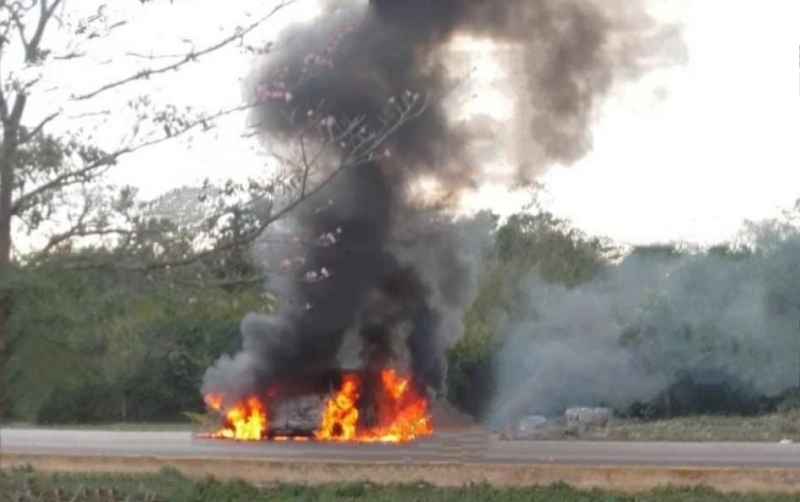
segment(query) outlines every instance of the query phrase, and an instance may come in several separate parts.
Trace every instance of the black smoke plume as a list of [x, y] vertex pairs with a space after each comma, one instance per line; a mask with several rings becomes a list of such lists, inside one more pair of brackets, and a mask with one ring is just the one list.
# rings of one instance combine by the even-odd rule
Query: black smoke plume
[[[664, 35], [634, 2], [611, 6], [612, 2], [544, 0], [367, 0], [327, 2], [324, 14], [309, 22], [288, 27], [279, 48], [255, 69], [247, 85], [248, 98], [271, 96], [276, 99], [258, 108], [253, 117], [267, 138], [294, 139], [301, 130], [309, 142], [322, 142], [349, 118], [364, 117], [364, 131], [387, 130], [382, 120], [397, 120], [397, 102], [427, 103], [423, 112], [391, 133], [366, 160], [344, 167], [293, 213], [291, 226], [304, 242], [329, 233], [336, 242], [326, 246], [308, 246], [304, 264], [290, 276], [273, 281], [267, 286], [290, 299], [275, 316], [249, 314], [242, 320], [243, 352], [220, 360], [205, 376], [202, 392], [223, 392], [233, 400], [260, 391], [277, 379], [293, 379], [337, 365], [343, 345], [354, 332], [360, 340], [360, 360], [369, 370], [404, 358], [420, 389], [443, 391], [446, 371], [444, 353], [462, 335], [461, 313], [474, 297], [480, 261], [489, 237], [480, 220], [456, 222], [446, 214], [453, 201], [494, 173], [471, 149], [477, 140], [487, 140], [486, 121], [453, 123], [445, 99], [463, 75], [450, 71], [448, 45], [457, 34], [485, 38], [510, 47], [519, 54], [519, 105], [527, 117], [525, 158], [507, 182], [532, 179], [550, 164], [571, 164], [591, 149], [591, 122], [598, 105], [618, 81], [668, 63], [662, 52], [643, 50]], [[435, 179], [445, 196], [424, 202], [412, 188], [422, 179]], [[335, 166], [357, 147], [344, 141], [339, 152], [323, 160]], [[327, 125], [308, 137], [309, 126], [316, 121]], [[305, 281], [309, 273], [322, 274], [325, 280]], [[331, 173], [322, 169], [315, 182]]]

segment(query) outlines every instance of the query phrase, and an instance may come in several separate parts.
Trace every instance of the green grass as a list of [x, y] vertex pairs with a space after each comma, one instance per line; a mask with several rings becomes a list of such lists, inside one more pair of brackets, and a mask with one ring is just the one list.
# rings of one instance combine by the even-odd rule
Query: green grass
[[215, 427], [218, 423], [219, 418], [212, 414], [185, 412], [185, 421], [165, 422], [161, 423], [153, 422], [100, 423], [82, 424], [49, 424], [45, 425], [19, 421], [3, 424], [3, 427], [14, 428], [37, 428], [83, 430], [105, 430], [151, 432], [177, 432], [207, 430]]
[[173, 470], [165, 470], [156, 475], [64, 475], [36, 473], [31, 469], [18, 469], [3, 473], [0, 486], [0, 501], [32, 502], [37, 501], [137, 501], [204, 502], [343, 502], [351, 501], [376, 502], [425, 502], [429, 501], [478, 502], [492, 501], [501, 502], [687, 502], [692, 501], [717, 502], [796, 501], [799, 495], [722, 494], [707, 488], [684, 489], [664, 488], [634, 495], [604, 492], [599, 490], [582, 491], [560, 484], [543, 487], [523, 488], [501, 488], [484, 485], [474, 485], [457, 488], [437, 488], [427, 484], [413, 483], [404, 485], [380, 486], [368, 483], [354, 483], [320, 486], [290, 485], [286, 484], [257, 487], [241, 482], [223, 482], [211, 478], [201, 481], [192, 481]]
[[44, 425], [34, 424], [23, 422], [13, 422], [3, 425], [4, 428], [32, 428], [82, 430], [101, 430], [124, 431], [159, 432], [173, 432], [194, 431], [199, 430], [197, 426], [187, 421], [184, 423], [129, 423], [85, 424], [64, 424]]
[[800, 409], [785, 412], [751, 417], [699, 416], [650, 421], [635, 421], [615, 420], [609, 427], [581, 432], [576, 437], [580, 439], [635, 441], [756, 441], [775, 442], [785, 439], [800, 442]]

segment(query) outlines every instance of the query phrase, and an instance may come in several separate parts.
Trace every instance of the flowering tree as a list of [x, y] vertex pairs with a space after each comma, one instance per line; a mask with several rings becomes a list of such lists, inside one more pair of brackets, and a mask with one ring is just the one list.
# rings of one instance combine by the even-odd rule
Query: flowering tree
[[[209, 112], [198, 112], [169, 104], [159, 108], [150, 98], [150, 83], [210, 58], [220, 50], [236, 46], [255, 54], [267, 53], [270, 47], [246, 42], [260, 27], [296, 0], [275, 0], [258, 15], [248, 14], [250, 21], [202, 47], [194, 47], [178, 54], [138, 54], [116, 47], [105, 62], [125, 57], [137, 59], [141, 64], [128, 73], [79, 91], [58, 89], [47, 77], [54, 72], [95, 70], [87, 58], [91, 48], [128, 22], [124, 17], [109, 15], [102, 4], [95, 12], [81, 12], [78, 0], [0, 0], [0, 123], [3, 127], [0, 160], [0, 419], [4, 413], [4, 374], [9, 354], [8, 325], [13, 310], [15, 279], [22, 263], [30, 265], [68, 254], [70, 267], [120, 267], [131, 271], [148, 272], [194, 265], [202, 281], [209, 278], [215, 267], [263, 236], [267, 230], [328, 184], [342, 170], [389, 154], [383, 146], [390, 134], [425, 110], [425, 100], [411, 92], [392, 101], [378, 121], [365, 117], [337, 117], [314, 110], [293, 110], [291, 120], [296, 122], [292, 135], [283, 138], [268, 152], [276, 167], [267, 175], [241, 183], [230, 181], [214, 187], [208, 182], [200, 193], [198, 218], [186, 222], [155, 221], [147, 206], [137, 203], [135, 189], [110, 185], [106, 178], [125, 156], [167, 142], [213, 130], [220, 119], [276, 101], [291, 109], [293, 88], [303, 83], [287, 81], [286, 75], [274, 75], [246, 102]], [[107, 104], [126, 88], [140, 93], [124, 102], [131, 122], [124, 139], [114, 148], [96, 146], [91, 133], [75, 126], [75, 121], [116, 114]], [[263, 274], [287, 272], [296, 261], [261, 270], [257, 277], [222, 277], [222, 281], [263, 280]], [[107, 249], [106, 258], [69, 252], [87, 244]], [[311, 55], [303, 63], [318, 68], [330, 67], [331, 60]], [[15, 249], [15, 238], [26, 234], [33, 243], [26, 250]], [[335, 242], [335, 228], [311, 244], [329, 245]], [[58, 36], [67, 37], [66, 50], [60, 53]], [[324, 278], [325, 270], [311, 273], [308, 280]], [[51, 31], [55, 41], [47, 43]]]

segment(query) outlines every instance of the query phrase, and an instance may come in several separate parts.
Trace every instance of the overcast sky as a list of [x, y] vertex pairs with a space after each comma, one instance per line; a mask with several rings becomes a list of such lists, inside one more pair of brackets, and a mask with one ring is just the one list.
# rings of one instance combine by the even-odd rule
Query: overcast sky
[[[616, 93], [601, 109], [594, 130], [595, 150], [573, 167], [552, 169], [541, 178], [548, 188], [546, 202], [559, 215], [568, 217], [583, 230], [629, 243], [674, 240], [713, 242], [728, 238], [747, 219], [760, 219], [791, 205], [800, 195], [800, 4], [795, 0], [695, 0], [653, 2], [666, 15], [677, 16], [684, 25], [690, 60], [685, 67], [658, 72]], [[105, 9], [111, 20], [126, 18], [131, 21], [91, 48], [92, 58], [81, 63], [67, 62], [48, 76], [66, 92], [85, 90], [116, 75], [121, 76], [148, 61], [125, 52], [152, 53], [185, 52], [189, 41], [199, 46], [214, 40], [237, 23], [246, 24], [245, 10], [261, 16], [269, 0], [153, 2], [144, 7], [134, 0], [116, 0]], [[259, 172], [266, 163], [249, 141], [241, 138], [243, 116], [225, 121], [215, 135], [198, 138], [191, 144], [176, 142], [124, 159], [114, 179], [140, 187], [142, 197], [152, 197], [176, 187], [197, 183], [208, 175], [214, 179]], [[126, 89], [127, 94], [111, 93], [92, 107], [114, 110], [100, 130], [92, 129], [97, 123], [79, 122], [101, 142], [113, 143], [132, 124], [124, 112], [124, 101], [137, 92], [150, 92], [155, 103], [189, 104], [214, 111], [237, 103], [241, 98], [240, 78], [250, 70], [249, 58], [227, 50], [186, 72]], [[477, 46], [475, 64], [483, 69], [476, 77], [486, 89], [480, 102], [470, 104], [476, 111], [503, 109], [490, 93], [493, 79], [502, 78], [502, 64], [493, 60], [491, 48]], [[483, 206], [506, 214], [527, 201], [525, 196], [509, 197], [503, 188], [489, 188], [470, 200], [473, 209]], [[313, 0], [298, 0], [298, 6], [278, 17], [251, 40], [269, 39], [289, 20], [314, 14]], [[74, 0], [69, 4], [93, 13], [103, 1]], [[67, 103], [67, 115], [85, 112], [85, 103]], [[54, 31], [51, 39], [65, 44], [69, 38]], [[57, 127], [74, 130], [78, 124], [63, 120]], [[51, 105], [38, 101], [38, 113], [44, 113]]]

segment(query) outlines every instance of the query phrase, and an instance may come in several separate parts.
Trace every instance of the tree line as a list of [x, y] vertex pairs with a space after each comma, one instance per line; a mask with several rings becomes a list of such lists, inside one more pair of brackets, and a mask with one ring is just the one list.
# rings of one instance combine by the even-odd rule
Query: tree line
[[[228, 255], [226, 260], [147, 272], [109, 267], [75, 268], [74, 263], [105, 263], [113, 249], [90, 247], [61, 252], [42, 262], [15, 265], [14, 309], [9, 325], [10, 357], [7, 369], [9, 419], [42, 423], [184, 421], [186, 412], [203, 413], [204, 405], [198, 390], [205, 369], [222, 354], [235, 352], [240, 346], [239, 322], [244, 312], [269, 312], [279, 299], [264, 295], [262, 281], [252, 280], [253, 264], [249, 254]], [[719, 246], [704, 250], [681, 249], [678, 245], [646, 246], [625, 250], [607, 240], [587, 236], [564, 220], [542, 211], [518, 213], [504, 220], [494, 218], [492, 253], [484, 265], [478, 297], [465, 314], [466, 335], [448, 352], [448, 399], [458, 407], [477, 417], [485, 416], [499, 394], [496, 363], [514, 325], [530, 318], [536, 308], [525, 299], [523, 277], [572, 290], [637, 260], [657, 259], [661, 265], [689, 259], [700, 282], [682, 293], [704, 295], [702, 278], [704, 262], [721, 259], [752, 264], [771, 287], [767, 289], [768, 313], [780, 322], [769, 336], [783, 337], [790, 347], [795, 340], [796, 304], [800, 290], [792, 278], [800, 268], [800, 237], [785, 229], [778, 239], [761, 237], [758, 246]], [[618, 344], [647, 346], [648, 337], [671, 336], [692, 351], [703, 351], [704, 336], [717, 336], [703, 320], [657, 335], [645, 324], [629, 324], [618, 335]], [[678, 298], [667, 298], [669, 287], [662, 284], [663, 291], [651, 291], [639, 300], [649, 314], [671, 312], [672, 318], [684, 323]], [[164, 248], [164, 253], [181, 253], [181, 244]], [[729, 280], [756, 281], [756, 276], [747, 275]], [[763, 371], [755, 360], [753, 370]]]
[[[40, 262], [15, 264], [14, 308], [9, 325], [10, 356], [7, 372], [10, 418], [44, 423], [79, 422], [172, 421], [185, 419], [185, 412], [202, 412], [204, 407], [198, 388], [205, 369], [222, 354], [235, 351], [240, 345], [239, 322], [244, 312], [270, 312], [278, 299], [263, 295], [263, 282], [253, 279], [254, 264], [244, 252], [208, 263], [148, 271], [102, 266], [113, 256], [116, 261], [135, 262], [159, 244], [159, 239], [141, 243], [136, 251], [91, 247], [62, 251]], [[492, 261], [483, 280], [479, 298], [467, 314], [467, 336], [450, 352], [450, 396], [454, 403], [470, 411], [475, 382], [490, 357], [495, 334], [490, 312], [498, 307], [513, 313], [513, 282], [523, 270], [538, 269], [550, 280], [573, 284], [589, 279], [606, 259], [607, 246], [599, 240], [589, 240], [550, 215], [519, 214], [496, 227]], [[161, 252], [179, 255], [186, 244], [172, 240]], [[169, 219], [147, 221], [147, 226], [169, 228], [176, 225]], [[177, 197], [175, 191], [160, 199], [161, 206]], [[191, 197], [196, 191], [184, 190], [182, 194]], [[94, 266], [75, 267], [75, 262]], [[224, 237], [216, 246], [225, 246]]]

